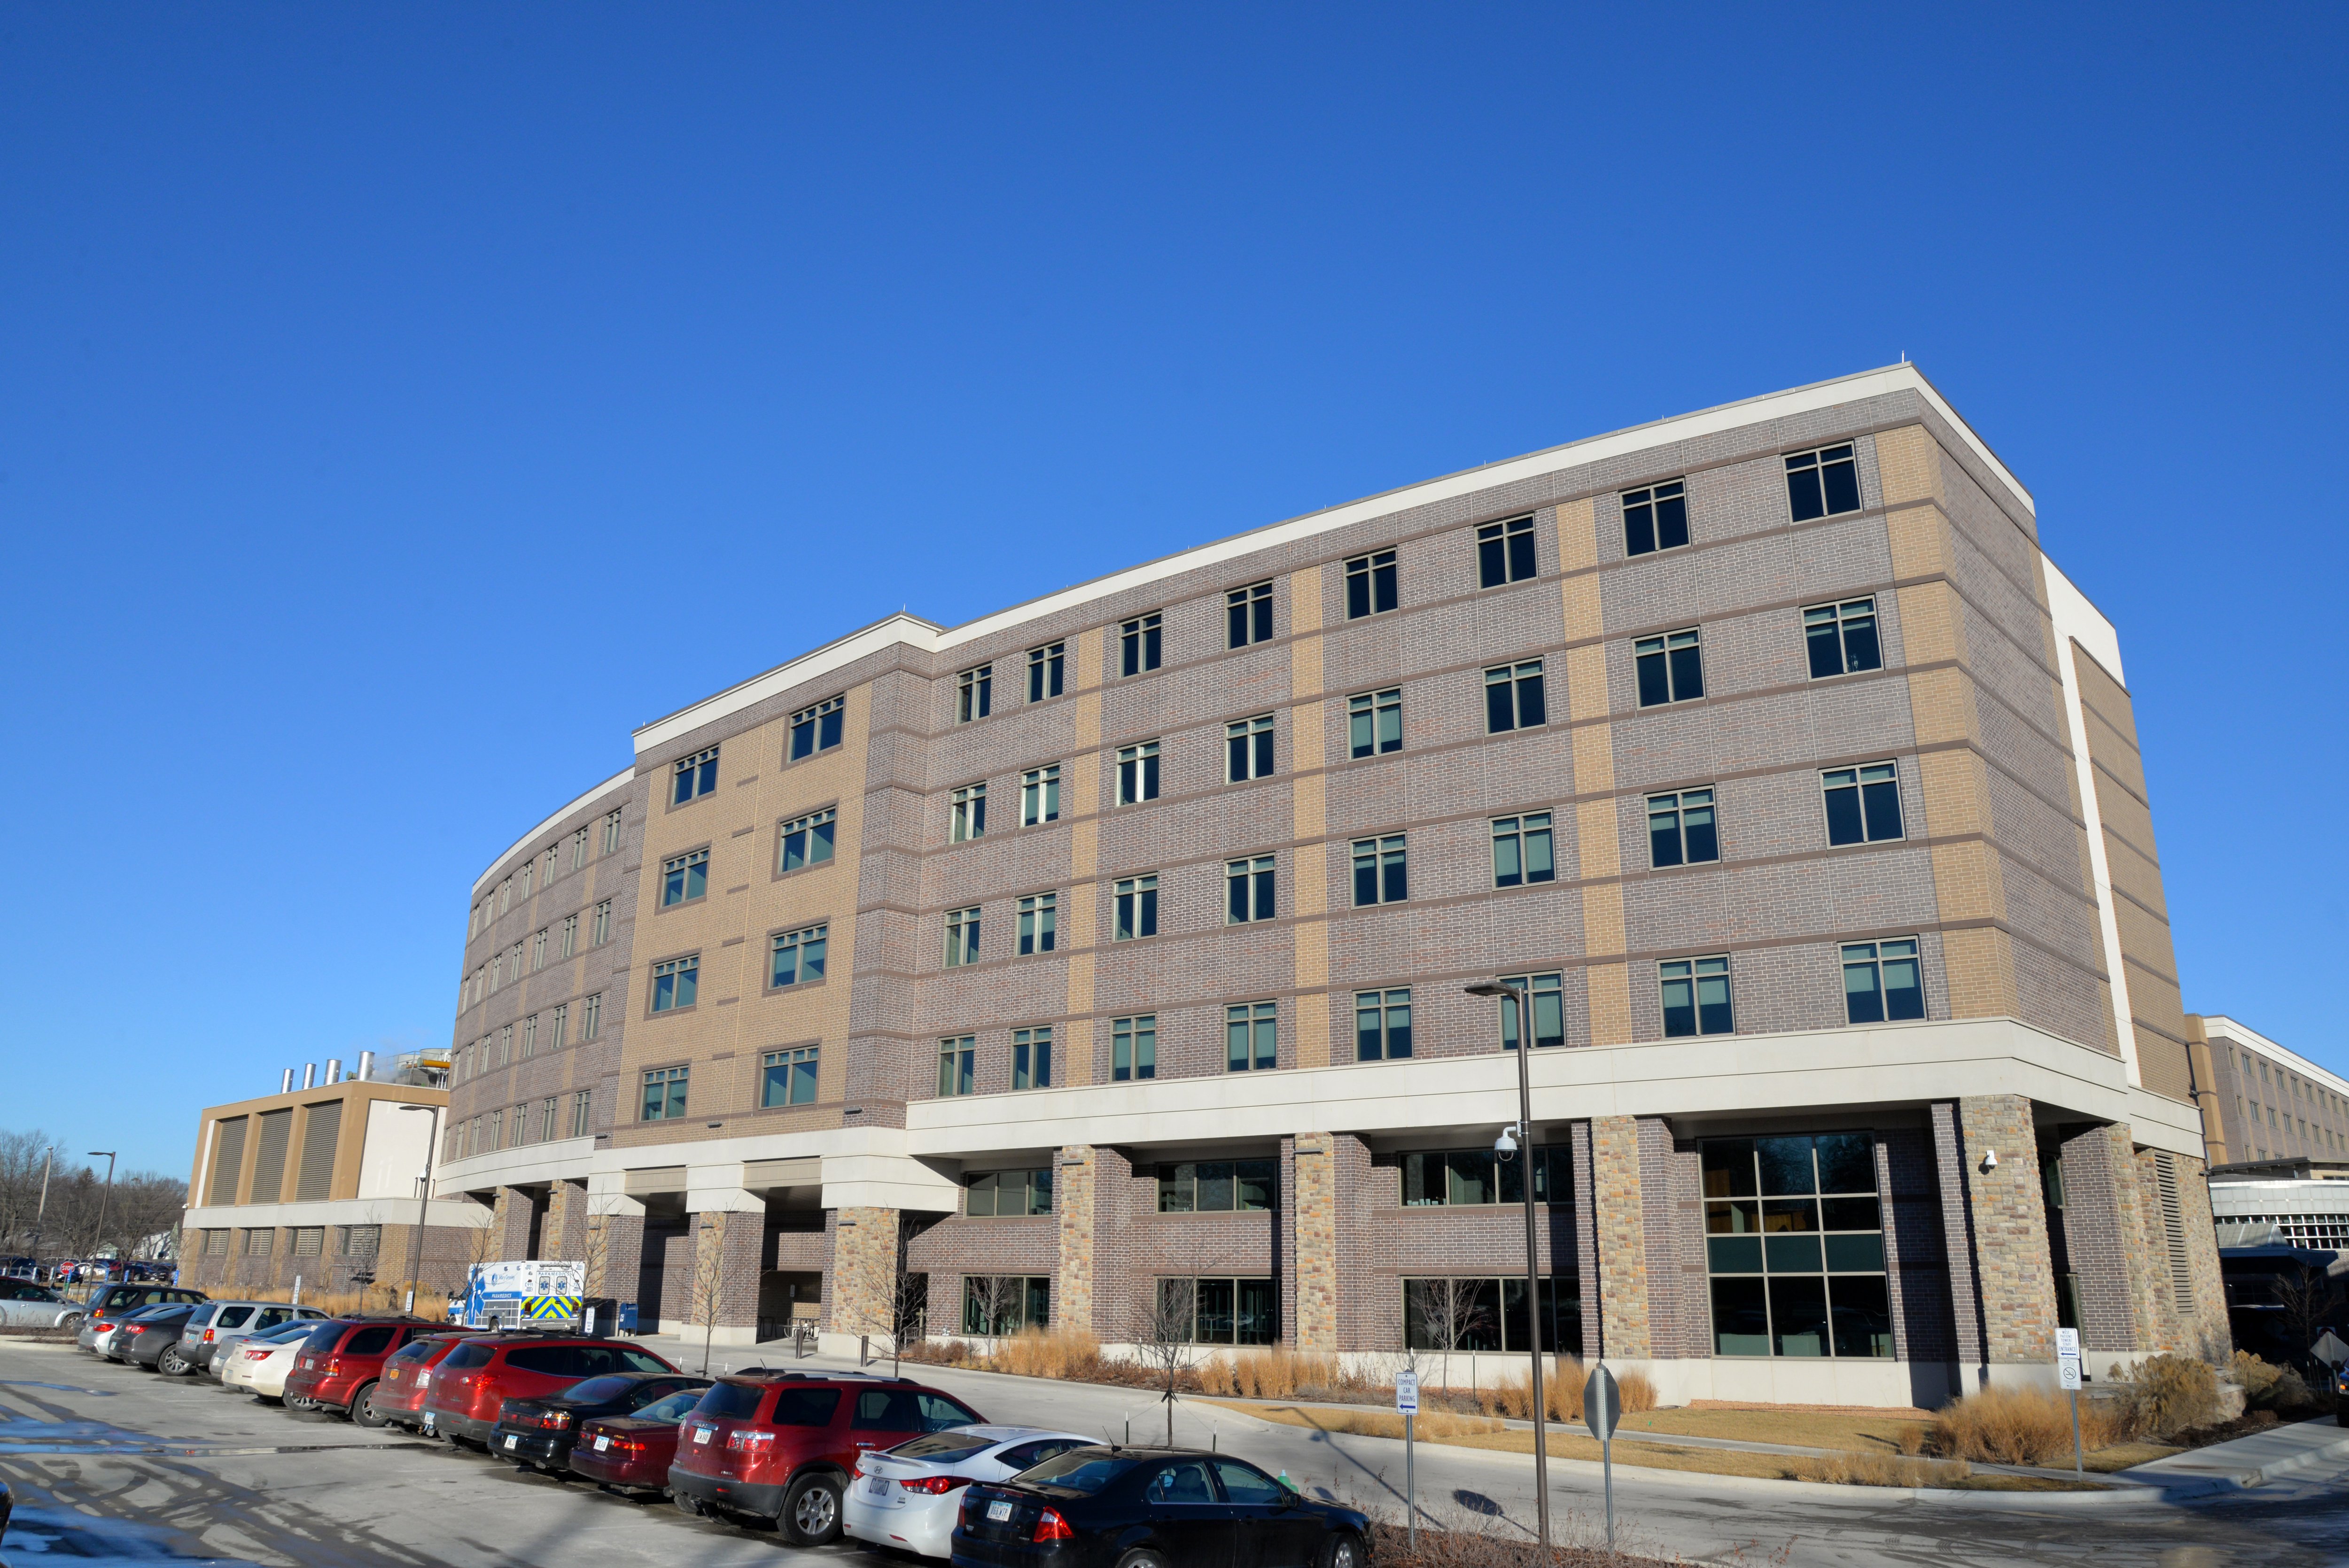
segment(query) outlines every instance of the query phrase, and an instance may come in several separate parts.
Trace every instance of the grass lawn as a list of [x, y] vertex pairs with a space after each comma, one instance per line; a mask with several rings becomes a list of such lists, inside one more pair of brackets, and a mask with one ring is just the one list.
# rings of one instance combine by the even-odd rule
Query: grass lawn
[[1920, 1438], [1930, 1424], [1914, 1419], [1849, 1412], [1821, 1412], [1795, 1410], [1670, 1408], [1623, 1416], [1619, 1429], [1660, 1434], [1708, 1437], [1730, 1440], [1892, 1454], [1899, 1452], [1901, 1437]]

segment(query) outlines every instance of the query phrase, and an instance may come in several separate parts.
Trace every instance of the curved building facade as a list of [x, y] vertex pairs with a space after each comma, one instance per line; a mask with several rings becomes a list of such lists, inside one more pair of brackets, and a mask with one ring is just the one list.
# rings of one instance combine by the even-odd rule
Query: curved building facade
[[[827, 1334], [885, 1333], [919, 1299], [934, 1334], [1066, 1322], [1117, 1342], [1182, 1329], [1203, 1346], [1553, 1350], [1645, 1366], [1668, 1396], [1906, 1404], [1992, 1379], [2053, 1381], [2055, 1328], [2078, 1326], [2094, 1365], [2226, 1341], [2187, 1049], [2144, 781], [2115, 632], [2041, 553], [2031, 496], [1921, 376], [1906, 365], [1580, 441], [1222, 540], [949, 629], [897, 615], [636, 731], [634, 766], [521, 839], [473, 887], [444, 1185], [490, 1202], [505, 1254], [581, 1255], [642, 1320], [747, 1342], [812, 1317]], [[1504, 1165], [1490, 1151], [1516, 1114], [1519, 1042], [1532, 1049], [1533, 1148]], [[1527, 1310], [1519, 1181], [1540, 1200], [1542, 1292]]]

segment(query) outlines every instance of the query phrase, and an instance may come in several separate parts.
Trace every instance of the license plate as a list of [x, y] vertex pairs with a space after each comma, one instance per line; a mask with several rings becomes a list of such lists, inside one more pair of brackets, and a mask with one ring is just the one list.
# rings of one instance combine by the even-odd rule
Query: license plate
[[991, 1522], [1007, 1522], [1012, 1519], [1014, 1505], [1010, 1501], [995, 1501], [988, 1504], [987, 1518]]
[[518, 1448], [518, 1436], [509, 1435], [505, 1439], [505, 1447], [510, 1449]]
[[885, 1497], [890, 1484], [885, 1478], [876, 1476], [866, 1479], [866, 1491], [868, 1495], [876, 1498]]
[[596, 1451], [602, 1451], [607, 1449], [610, 1441], [608, 1436], [599, 1435], [595, 1439], [594, 1447]]
[[706, 1444], [710, 1441], [713, 1432], [713, 1429], [704, 1427], [696, 1429], [694, 1441], [698, 1444]]
[[435, 1418], [431, 1414], [428, 1413], [422, 1417], [421, 1427], [422, 1430], [429, 1435], [433, 1432], [435, 1425]]
[[316, 1365], [316, 1361], [315, 1357], [305, 1357], [304, 1361], [304, 1366], [305, 1369], [315, 1369]]

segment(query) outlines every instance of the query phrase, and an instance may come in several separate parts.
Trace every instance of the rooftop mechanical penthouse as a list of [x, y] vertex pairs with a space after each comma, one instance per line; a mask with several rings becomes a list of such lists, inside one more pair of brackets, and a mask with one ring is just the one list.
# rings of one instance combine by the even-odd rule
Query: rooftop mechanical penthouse
[[[2162, 882], [2116, 634], [2042, 552], [2031, 495], [1914, 366], [1902, 365], [1577, 442], [1256, 530], [949, 628], [896, 615], [636, 730], [634, 767], [558, 810], [500, 857], [472, 888], [442, 1190], [494, 1205], [495, 1256], [587, 1257], [606, 1294], [675, 1328], [713, 1297], [721, 1339], [883, 1330], [906, 1271], [936, 1335], [1061, 1322], [1133, 1340], [1155, 1301], [1179, 1300], [1200, 1343], [1384, 1353], [1412, 1345], [1599, 1356], [1645, 1367], [1666, 1396], [1905, 1405], [1989, 1381], [2053, 1381], [2054, 1330], [2079, 1326], [2095, 1372], [2159, 1349], [2223, 1349], [2227, 1334]], [[1538, 1148], [1496, 1167], [1520, 1048], [1530, 1049]], [[1546, 1204], [1540, 1300], [1524, 1301], [1520, 1181]], [[1463, 994], [1495, 975], [1524, 1003]]]

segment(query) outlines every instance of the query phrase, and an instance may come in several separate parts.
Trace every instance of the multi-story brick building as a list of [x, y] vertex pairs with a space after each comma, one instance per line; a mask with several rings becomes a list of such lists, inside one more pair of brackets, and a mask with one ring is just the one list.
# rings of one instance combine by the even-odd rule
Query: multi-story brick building
[[[2054, 1328], [2076, 1322], [2096, 1367], [2162, 1348], [2219, 1353], [2226, 1337], [2176, 971], [2116, 635], [2040, 550], [2031, 496], [1920, 375], [1906, 365], [1579, 441], [1226, 539], [951, 628], [898, 614], [638, 729], [634, 769], [519, 841], [477, 883], [447, 1186], [562, 1213], [541, 1246], [588, 1254], [604, 1289], [674, 1327], [702, 1317], [739, 1341], [815, 1315], [835, 1334], [879, 1327], [901, 1274], [926, 1281], [934, 1328], [1049, 1319], [1126, 1341], [1173, 1299], [1201, 1342], [1385, 1353], [1413, 1342], [1555, 1349], [1646, 1367], [1667, 1396], [1906, 1403], [1990, 1379], [2052, 1379]], [[503, 887], [616, 809], [616, 859], [564, 908], [615, 899], [609, 963], [501, 1002], [500, 971], [552, 917], [506, 914]], [[586, 1124], [510, 1119], [553, 1090], [512, 1084], [504, 1028], [602, 987], [601, 1057], [542, 1047], [539, 1071], [595, 1091]], [[1515, 1116], [1517, 1038], [1530, 1037], [1536, 1150], [1496, 1167], [1494, 1138]], [[1528, 1323], [1516, 1181], [1535, 1171], [1546, 1288]], [[1524, 1004], [1464, 993], [1499, 975]]]
[[2349, 1160], [2349, 1081], [2228, 1016], [2189, 1015], [2185, 1018], [2197, 1099], [2202, 1110], [2210, 1166], [2304, 1160], [2335, 1163]]

